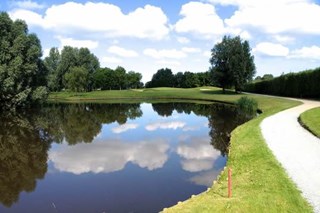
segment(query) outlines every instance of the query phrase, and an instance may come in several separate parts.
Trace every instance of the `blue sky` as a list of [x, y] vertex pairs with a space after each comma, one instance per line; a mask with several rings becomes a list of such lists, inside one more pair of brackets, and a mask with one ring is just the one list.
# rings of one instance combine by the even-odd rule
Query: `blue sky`
[[294, 72], [310, 68], [314, 68], [320, 66], [320, 26], [318, 22], [320, 18], [320, 6], [319, 1], [307, 0], [211, 0], [191, 1], [153, 0], [149, 1], [143, 0], [74, 1], [58, 0], [54, 1], [28, 0], [24, 1], [10, 0], [0, 2], [0, 10], [8, 12], [12, 19], [24, 19], [29, 27], [29, 31], [37, 34], [41, 41], [44, 55], [47, 55], [50, 48], [55, 47], [61, 48], [65, 45], [80, 47], [88, 47], [100, 60], [102, 66], [113, 68], [121, 64], [127, 71], [132, 70], [142, 73], [144, 82], [149, 81], [154, 73], [161, 68], [167, 67], [172, 69], [174, 73], [182, 71], [202, 72], [208, 70], [209, 66], [210, 49], [225, 35], [238, 35], [249, 41], [255, 60], [258, 75], [270, 73], [276, 76], [283, 73]]

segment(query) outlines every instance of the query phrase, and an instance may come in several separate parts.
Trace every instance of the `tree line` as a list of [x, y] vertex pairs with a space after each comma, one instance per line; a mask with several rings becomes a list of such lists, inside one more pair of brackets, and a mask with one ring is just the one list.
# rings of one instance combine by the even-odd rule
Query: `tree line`
[[175, 74], [173, 74], [171, 69], [167, 68], [158, 70], [152, 77], [151, 81], [147, 82], [145, 86], [146, 88], [161, 87], [169, 87], [186, 88], [190, 88], [204, 86], [213, 86], [212, 82], [212, 78], [210, 72], [206, 71], [208, 72], [193, 73], [189, 71], [184, 72], [179, 72]]
[[98, 58], [87, 48], [77, 48], [69, 46], [64, 46], [60, 54], [58, 48], [51, 48], [48, 56], [44, 60], [44, 64], [48, 71], [47, 82], [48, 80], [48, 87], [50, 91], [60, 91], [66, 89], [77, 92], [85, 92], [100, 89], [123, 89], [138, 88], [143, 86], [142, 80], [142, 74], [132, 71], [127, 72], [124, 68], [119, 66], [115, 69], [105, 68], [101, 68]]
[[[34, 103], [43, 102], [50, 92], [67, 90], [77, 92], [84, 92], [96, 90], [127, 89], [144, 87], [141, 81], [142, 77], [140, 73], [133, 71], [127, 72], [124, 67], [118, 66], [115, 70], [105, 67], [100, 67], [100, 63], [97, 57], [87, 48], [77, 48], [69, 46], [64, 46], [61, 52], [55, 47], [51, 48], [48, 56], [42, 59], [42, 50], [40, 41], [35, 34], [29, 33], [27, 24], [21, 20], [12, 21], [6, 12], [0, 12], [0, 109], [9, 109], [27, 106]], [[161, 69], [156, 72], [150, 81], [146, 83], [145, 87], [170, 87], [188, 88], [200, 86], [220, 86], [224, 90], [227, 88], [234, 88], [237, 92], [241, 91], [246, 83], [251, 80], [255, 72], [255, 66], [248, 41], [244, 41], [238, 36], [233, 38], [229, 36], [225, 36], [221, 42], [216, 44], [211, 51], [211, 56], [210, 60], [211, 66], [207, 72], [193, 73], [188, 71], [173, 74], [170, 68]]]

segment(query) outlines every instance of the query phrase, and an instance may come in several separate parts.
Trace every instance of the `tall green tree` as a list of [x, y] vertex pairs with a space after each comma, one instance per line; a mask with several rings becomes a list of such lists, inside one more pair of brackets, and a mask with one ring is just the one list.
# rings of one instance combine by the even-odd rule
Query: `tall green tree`
[[93, 90], [94, 84], [94, 73], [99, 67], [100, 69], [100, 64], [98, 59], [93, 53], [92, 54], [88, 48], [80, 48], [78, 52], [78, 57], [77, 66], [81, 66], [85, 68], [87, 70], [88, 74], [88, 80], [87, 91], [89, 91]]
[[211, 71], [213, 75], [214, 82], [219, 86], [223, 88], [223, 92], [227, 88], [234, 86], [236, 92], [241, 92], [248, 81], [251, 80], [255, 73], [255, 69], [254, 58], [251, 54], [251, 50], [248, 41], [244, 41], [238, 36], [233, 38], [229, 36], [224, 36], [222, 42], [218, 43], [212, 48], [210, 62], [212, 66]]
[[86, 91], [89, 79], [89, 74], [87, 70], [83, 67], [73, 67], [64, 75], [66, 87], [72, 91], [77, 92], [81, 92]]
[[40, 41], [35, 34], [29, 34], [27, 24], [21, 20], [12, 21], [7, 13], [1, 11], [0, 16], [0, 108], [11, 109], [18, 107], [22, 107], [35, 102], [45, 99], [47, 96], [45, 77], [47, 73], [44, 65], [41, 59], [42, 53]]
[[88, 79], [87, 84], [85, 87], [85, 91], [90, 91], [94, 89], [94, 73], [100, 66], [98, 58], [93, 54], [92, 54], [88, 48], [77, 48], [69, 46], [64, 46], [60, 54], [57, 48], [52, 48], [50, 51], [49, 56], [44, 59], [46, 67], [49, 71], [48, 80], [48, 85], [51, 91], [59, 91], [63, 89], [68, 87], [65, 76], [72, 68], [77, 67], [81, 67], [87, 71], [88, 75]]
[[59, 52], [58, 48], [54, 47], [52, 48], [51, 48], [48, 56], [44, 59], [44, 63], [48, 71], [47, 79], [48, 83], [48, 87], [50, 90], [51, 91], [59, 91], [60, 87], [59, 87], [58, 68], [59, 65], [61, 60], [60, 52]]

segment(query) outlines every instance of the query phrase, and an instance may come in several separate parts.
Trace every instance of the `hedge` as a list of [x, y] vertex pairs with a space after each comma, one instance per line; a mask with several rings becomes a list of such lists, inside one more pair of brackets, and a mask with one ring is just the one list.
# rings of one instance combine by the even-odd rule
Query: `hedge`
[[320, 99], [320, 67], [313, 70], [308, 70], [297, 73], [291, 73], [279, 76], [273, 79], [254, 83], [250, 83], [246, 85], [245, 90], [246, 92], [250, 92], [264, 94], [283, 96], [291, 97], [304, 98], [309, 98]]

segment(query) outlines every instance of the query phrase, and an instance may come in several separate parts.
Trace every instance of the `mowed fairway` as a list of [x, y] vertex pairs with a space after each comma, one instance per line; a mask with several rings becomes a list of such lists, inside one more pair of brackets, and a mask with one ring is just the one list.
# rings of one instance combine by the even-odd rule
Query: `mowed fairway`
[[[312, 212], [312, 209], [302, 196], [294, 184], [274, 157], [263, 139], [259, 125], [264, 118], [283, 110], [300, 104], [300, 102], [278, 98], [255, 95], [246, 95], [257, 100], [259, 109], [263, 111], [261, 115], [235, 129], [232, 133], [230, 151], [227, 166], [233, 169], [233, 194], [232, 198], [227, 198], [227, 175], [226, 171], [222, 172], [216, 183], [207, 191], [202, 193], [176, 205], [171, 208], [165, 209], [165, 212]], [[162, 88], [138, 90], [112, 91], [98, 91], [87, 93], [53, 93], [49, 96], [51, 101], [94, 101], [113, 102], [150, 101], [164, 99], [206, 100], [233, 103], [246, 94], [236, 94], [230, 91], [225, 94], [222, 93], [221, 89], [212, 87], [202, 87], [204, 88], [184, 89]]]

